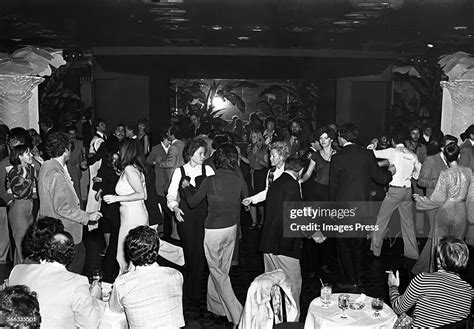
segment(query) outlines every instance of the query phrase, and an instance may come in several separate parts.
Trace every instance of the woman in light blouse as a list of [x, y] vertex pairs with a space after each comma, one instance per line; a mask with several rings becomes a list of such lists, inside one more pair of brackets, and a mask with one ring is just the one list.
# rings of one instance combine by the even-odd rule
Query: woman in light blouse
[[13, 196], [13, 202], [10, 207], [8, 215], [9, 220], [13, 233], [15, 244], [15, 250], [14, 263], [15, 265], [23, 262], [23, 258], [21, 244], [24, 235], [27, 229], [33, 222], [33, 199], [38, 197], [36, 188], [37, 180], [35, 170], [33, 166], [33, 156], [28, 146], [24, 145], [18, 145], [12, 149], [9, 160], [13, 167], [7, 169], [8, 173], [7, 178], [7, 184], [8, 190]]

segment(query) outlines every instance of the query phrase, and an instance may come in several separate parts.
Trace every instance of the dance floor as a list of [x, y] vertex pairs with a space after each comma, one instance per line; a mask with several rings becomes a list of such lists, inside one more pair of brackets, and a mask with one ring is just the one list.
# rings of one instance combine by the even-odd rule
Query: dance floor
[[[403, 242], [398, 238], [390, 248], [388, 239], [384, 246], [382, 257], [376, 259], [370, 255], [367, 242], [365, 249], [365, 260], [363, 266], [363, 290], [365, 294], [374, 297], [381, 297], [389, 304], [385, 269], [400, 270], [401, 281], [403, 290], [410, 278], [409, 273], [414, 263], [400, 256], [403, 252]], [[244, 305], [247, 290], [254, 278], [263, 272], [263, 262], [262, 255], [257, 250], [261, 230], [248, 230], [250, 220], [246, 212], [242, 215], [242, 239], [240, 245], [240, 265], [232, 267], [230, 276], [235, 293], [240, 302]], [[202, 283], [202, 301], [198, 303], [184, 302], [184, 314], [187, 328], [232, 328], [225, 318], [216, 318], [206, 310], [205, 288], [207, 280]], [[326, 282], [334, 283], [338, 280], [334, 273], [317, 275], [313, 278], [303, 278], [303, 285], [301, 297], [301, 321], [304, 321], [310, 301], [319, 296], [320, 283], [319, 278]], [[88, 262], [84, 271], [88, 272], [98, 267], [101, 261], [99, 253], [102, 248], [102, 243], [99, 235], [91, 235], [88, 239]], [[464, 277], [470, 284], [474, 286], [474, 262], [472, 256]], [[10, 264], [0, 264], [0, 277], [2, 281], [7, 277], [11, 268]], [[333, 292], [343, 292], [339, 290], [333, 286]], [[470, 248], [471, 256], [474, 250]]]

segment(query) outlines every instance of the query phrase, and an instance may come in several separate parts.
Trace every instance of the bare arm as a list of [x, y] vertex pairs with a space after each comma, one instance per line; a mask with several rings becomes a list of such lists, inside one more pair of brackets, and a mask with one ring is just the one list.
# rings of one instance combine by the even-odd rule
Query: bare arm
[[143, 187], [139, 171], [131, 166], [127, 166], [124, 171], [125, 177], [132, 188], [134, 192], [130, 194], [126, 195], [110, 195], [104, 196], [104, 201], [108, 203], [119, 202], [126, 202], [137, 201], [146, 199], [146, 192]]

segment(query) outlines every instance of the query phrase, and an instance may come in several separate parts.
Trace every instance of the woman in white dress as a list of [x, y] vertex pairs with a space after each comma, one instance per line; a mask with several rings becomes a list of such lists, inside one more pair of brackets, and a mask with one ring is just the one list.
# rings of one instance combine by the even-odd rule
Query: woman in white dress
[[108, 204], [116, 202], [120, 202], [120, 228], [118, 237], [117, 256], [117, 260], [120, 266], [120, 272], [123, 273], [128, 267], [128, 263], [125, 258], [124, 249], [124, 244], [125, 238], [130, 230], [141, 225], [149, 225], [148, 213], [144, 202], [147, 197], [145, 182], [144, 170], [145, 170], [143, 153], [138, 141], [126, 137], [120, 150], [120, 165], [123, 170], [115, 189], [117, 195], [107, 195], [102, 199]]

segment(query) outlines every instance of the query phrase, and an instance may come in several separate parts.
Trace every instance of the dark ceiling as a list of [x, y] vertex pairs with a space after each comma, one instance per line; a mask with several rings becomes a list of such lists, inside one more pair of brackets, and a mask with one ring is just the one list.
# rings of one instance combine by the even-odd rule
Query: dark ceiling
[[474, 0], [183, 0], [179, 2], [160, 2], [145, 0], [0, 0], [0, 52], [9, 52], [23, 45], [36, 45], [89, 50], [100, 47], [152, 47], [156, 49], [224, 49], [260, 49], [268, 51], [295, 50], [332, 50], [389, 52], [397, 56], [432, 53], [439, 54], [460, 50], [474, 53]]

